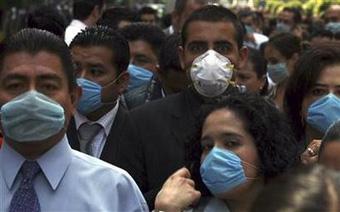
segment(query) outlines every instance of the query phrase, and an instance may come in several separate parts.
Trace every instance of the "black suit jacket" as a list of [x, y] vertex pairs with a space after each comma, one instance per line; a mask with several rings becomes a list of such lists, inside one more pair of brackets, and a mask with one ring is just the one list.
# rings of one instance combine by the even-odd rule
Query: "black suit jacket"
[[[133, 151], [137, 151], [134, 147], [134, 142], [138, 141], [136, 135], [129, 113], [124, 107], [123, 105], [119, 105], [119, 107], [114, 121], [100, 157], [100, 159], [125, 170], [134, 178], [139, 179], [139, 177], [135, 176], [138, 172], [135, 171], [133, 161], [135, 161], [134, 157], [138, 155]], [[79, 151], [80, 149], [80, 144], [78, 138], [74, 117], [70, 121], [67, 133], [68, 139], [70, 144], [72, 148]], [[126, 129], [129, 129], [129, 132], [127, 133]]]
[[185, 166], [189, 168], [188, 145], [197, 131], [197, 119], [202, 103], [202, 101], [189, 89], [177, 94], [172, 95], [166, 98], [154, 101], [137, 108], [131, 111], [131, 116], [135, 125], [137, 130], [140, 148], [138, 153], [140, 160], [135, 162], [135, 170], [138, 170], [140, 178], [136, 181], [141, 182], [139, 185], [150, 208], [153, 209], [155, 196], [167, 178], [178, 169]]

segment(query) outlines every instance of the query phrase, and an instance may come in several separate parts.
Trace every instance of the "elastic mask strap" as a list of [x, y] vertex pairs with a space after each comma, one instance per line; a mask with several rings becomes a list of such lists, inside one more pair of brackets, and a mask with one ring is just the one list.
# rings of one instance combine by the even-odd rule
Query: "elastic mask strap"
[[114, 80], [103, 86], [104, 87], [102, 88], [107, 87], [111, 85], [116, 83], [121, 77], [122, 75], [123, 77], [124, 72], [122, 72], [122, 73], [118, 75], [119, 76], [114, 79]]

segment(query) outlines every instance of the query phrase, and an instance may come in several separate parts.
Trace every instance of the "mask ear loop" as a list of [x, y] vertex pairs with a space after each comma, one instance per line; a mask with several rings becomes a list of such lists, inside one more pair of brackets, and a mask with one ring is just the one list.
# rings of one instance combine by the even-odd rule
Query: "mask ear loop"
[[[101, 88], [103, 89], [112, 85], [113, 84], [115, 84], [121, 77], [122, 75], [123, 77], [124, 72], [123, 72], [119, 74], [118, 77], [115, 78], [115, 79], [104, 86]], [[120, 100], [120, 96], [118, 96], [117, 100], [114, 102], [102, 102], [103, 105], [110, 105], [114, 104], [118, 101]]]
[[[241, 161], [242, 163], [248, 166], [257, 170], [257, 171], [261, 170], [259, 168], [252, 164], [244, 161], [242, 159]], [[246, 175], [247, 180], [256, 180], [260, 178], [258, 177], [247, 177]]]

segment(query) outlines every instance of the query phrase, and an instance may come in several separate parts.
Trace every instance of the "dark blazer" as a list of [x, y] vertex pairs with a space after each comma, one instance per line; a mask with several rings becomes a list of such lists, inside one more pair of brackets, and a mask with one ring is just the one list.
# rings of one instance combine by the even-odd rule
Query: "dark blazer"
[[135, 163], [136, 170], [138, 170], [140, 179], [138, 181], [143, 183], [139, 185], [150, 208], [153, 209], [155, 196], [167, 178], [178, 169], [184, 166], [188, 166], [190, 162], [188, 155], [188, 145], [192, 140], [193, 136], [197, 130], [197, 119], [202, 102], [190, 89], [181, 92], [162, 99], [153, 101], [131, 111], [131, 116], [136, 127], [140, 146], [139, 157], [141, 160]]
[[[100, 159], [125, 170], [133, 177], [135, 178], [134, 164], [130, 164], [135, 161], [134, 157], [138, 154], [134, 153], [135, 148], [130, 148], [136, 146], [133, 142], [137, 142], [136, 135], [133, 124], [128, 111], [120, 104], [114, 121], [100, 157]], [[67, 133], [68, 140], [72, 148], [79, 151], [80, 149], [80, 144], [79, 142], [74, 117], [70, 121]], [[129, 129], [129, 133], [126, 133], [125, 129]]]

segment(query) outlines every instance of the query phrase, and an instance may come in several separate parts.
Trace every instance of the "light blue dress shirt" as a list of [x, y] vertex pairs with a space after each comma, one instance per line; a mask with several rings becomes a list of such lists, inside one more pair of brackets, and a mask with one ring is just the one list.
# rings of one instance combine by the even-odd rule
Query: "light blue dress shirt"
[[[40, 203], [41, 211], [75, 212], [92, 211], [90, 212], [105, 211], [115, 212], [144, 211], [148, 211], [147, 205], [139, 189], [133, 180], [126, 171], [95, 158], [71, 149], [65, 136], [61, 141], [37, 160], [42, 170], [34, 180], [34, 185]], [[4, 143], [0, 151], [0, 212], [8, 211], [11, 200], [21, 181], [22, 177], [19, 171], [21, 166], [26, 159], [9, 146]]]

